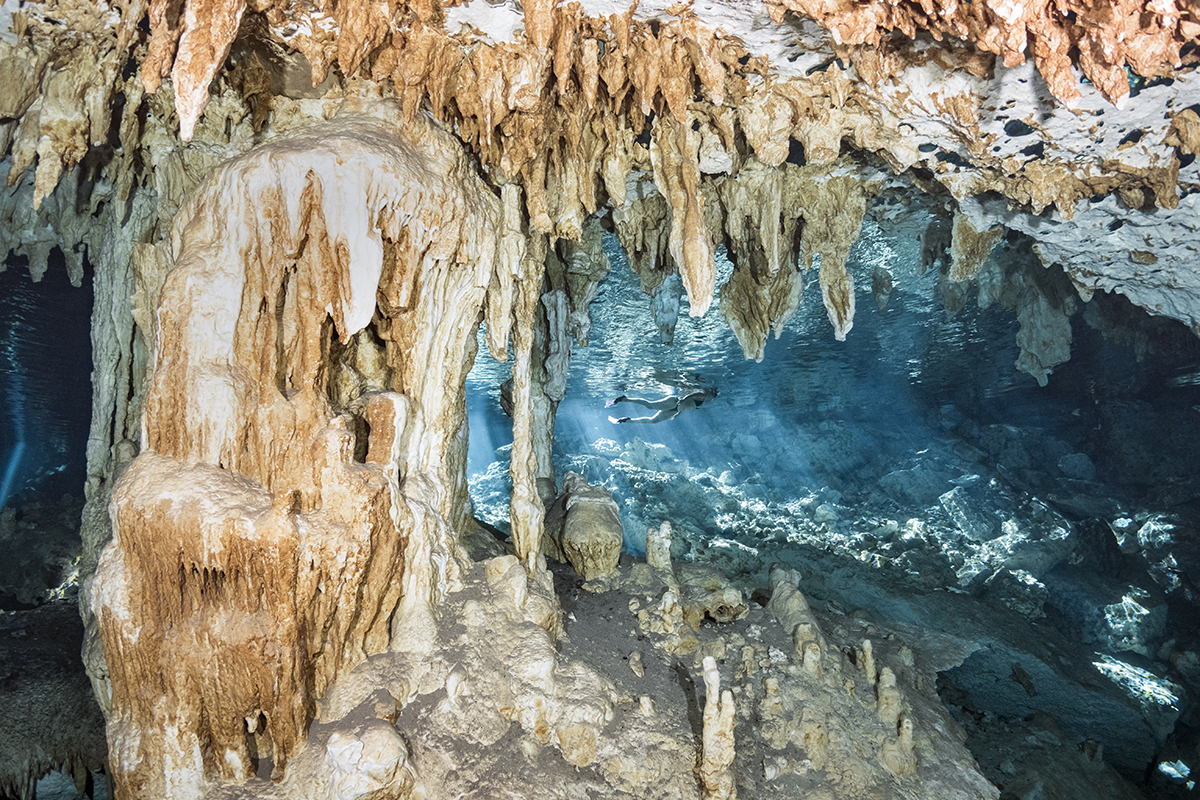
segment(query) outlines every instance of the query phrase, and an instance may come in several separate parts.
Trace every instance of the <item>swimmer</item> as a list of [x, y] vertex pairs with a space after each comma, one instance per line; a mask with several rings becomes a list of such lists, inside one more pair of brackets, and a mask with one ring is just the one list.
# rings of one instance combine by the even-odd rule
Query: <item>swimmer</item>
[[690, 391], [684, 395], [671, 395], [655, 400], [623, 395], [607, 402], [606, 408], [622, 402], [634, 403], [656, 411], [657, 413], [648, 417], [609, 417], [609, 421], [615, 424], [628, 423], [656, 423], [674, 418], [683, 411], [698, 408], [706, 401], [717, 396], [716, 387], [706, 387], [698, 391]]

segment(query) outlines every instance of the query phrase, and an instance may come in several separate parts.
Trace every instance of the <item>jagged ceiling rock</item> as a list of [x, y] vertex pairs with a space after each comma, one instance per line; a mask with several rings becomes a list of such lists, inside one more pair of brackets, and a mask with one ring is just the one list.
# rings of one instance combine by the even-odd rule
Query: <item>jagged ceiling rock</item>
[[[193, 0], [176, 8], [163, 0], [132, 2], [109, 9], [76, 0], [21, 5], [13, 0], [4, 5], [0, 58], [12, 80], [0, 91], [4, 152], [11, 154], [10, 186], [35, 162], [34, 202], [36, 206], [89, 151], [109, 143], [112, 112], [124, 101], [119, 140], [125, 181], [131, 180], [130, 155], [141, 147], [157, 164], [191, 138], [204, 149], [236, 137], [249, 115], [251, 136], [273, 135], [298, 108], [286, 100], [332, 92], [348, 78], [369, 78], [400, 99], [409, 117], [426, 107], [472, 147], [490, 180], [519, 182], [532, 227], [551, 236], [579, 239], [586, 216], [604, 206], [623, 209], [631, 169], [651, 169], [660, 192], [670, 200], [667, 272], [680, 271], [693, 314], [704, 313], [714, 292], [700, 174], [736, 174], [750, 151], [767, 166], [779, 166], [797, 144], [808, 164], [829, 164], [849, 153], [880, 160], [921, 188], [945, 188], [960, 204], [997, 193], [1005, 197], [1004, 211], [991, 201], [979, 231], [1000, 223], [1042, 239], [1044, 212], [1069, 223], [1098, 199], [1133, 217], [1150, 214], [1167, 241], [1136, 247], [1103, 238], [1089, 269], [1065, 247], [1042, 248], [1043, 259], [1060, 262], [1084, 289], [1126, 290], [1139, 305], [1195, 324], [1190, 298], [1156, 298], [1176, 292], [1183, 256], [1169, 251], [1191, 234], [1190, 215], [1166, 216], [1200, 184], [1193, 161], [1200, 122], [1191, 106], [1200, 18], [1192, 4], [1175, 2], [1017, 6], [997, 0], [936, 8], [913, 4], [722, 1], [697, 9], [655, 1], [621, 12], [589, 3], [390, 2], [384, 5]], [[174, 108], [146, 115], [153, 96], [170, 87]], [[1129, 263], [1135, 250], [1158, 258], [1153, 276]], [[143, 137], [168, 121], [169, 138], [144, 146]], [[216, 115], [234, 126], [205, 132], [204, 119]], [[843, 310], [831, 316], [839, 336], [849, 327]], [[240, 118], [213, 106], [236, 102]], [[650, 149], [635, 139], [651, 127]]]

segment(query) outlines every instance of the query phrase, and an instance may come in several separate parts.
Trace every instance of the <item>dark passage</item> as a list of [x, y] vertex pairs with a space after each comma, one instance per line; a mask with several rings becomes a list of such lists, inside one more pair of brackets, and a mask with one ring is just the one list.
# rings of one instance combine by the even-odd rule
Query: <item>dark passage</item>
[[60, 251], [54, 250], [47, 273], [39, 283], [33, 283], [22, 259], [10, 259], [0, 277], [0, 403], [4, 404], [0, 432], [0, 506], [16, 505], [33, 500], [56, 500], [64, 493], [81, 494], [85, 467], [85, 451], [91, 411], [91, 365], [90, 320], [93, 300], [89, 273], [79, 289], [70, 285]]

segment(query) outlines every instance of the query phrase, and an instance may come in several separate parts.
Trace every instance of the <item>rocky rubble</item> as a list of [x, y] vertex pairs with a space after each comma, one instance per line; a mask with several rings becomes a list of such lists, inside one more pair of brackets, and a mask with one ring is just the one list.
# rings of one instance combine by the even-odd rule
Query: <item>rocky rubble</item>
[[94, 797], [95, 773], [108, 767], [108, 753], [104, 732], [104, 721], [78, 657], [83, 645], [83, 627], [73, 603], [60, 601], [29, 610], [0, 612], [0, 640], [4, 657], [0, 660], [0, 679], [5, 701], [0, 707], [0, 793], [21, 800], [35, 800], [39, 778], [54, 771], [66, 772], [79, 796]]

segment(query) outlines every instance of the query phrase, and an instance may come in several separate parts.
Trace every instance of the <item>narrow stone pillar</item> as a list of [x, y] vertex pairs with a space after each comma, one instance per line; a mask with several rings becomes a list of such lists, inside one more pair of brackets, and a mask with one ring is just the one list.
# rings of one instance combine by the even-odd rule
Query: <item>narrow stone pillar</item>
[[521, 264], [516, 287], [516, 299], [513, 307], [514, 323], [512, 334], [514, 355], [513, 376], [513, 443], [510, 468], [513, 485], [510, 508], [513, 542], [517, 557], [530, 568], [540, 555], [544, 510], [536, 485], [537, 463], [533, 442], [534, 408], [532, 397], [532, 355], [534, 340], [534, 320], [541, 292], [547, 244], [544, 236], [533, 236]]
[[714, 658], [710, 656], [703, 659], [703, 674], [706, 691], [702, 738], [703, 750], [700, 770], [704, 800], [736, 800], [737, 794], [736, 785], [730, 768], [735, 754], [733, 731], [735, 719], [735, 709], [732, 692], [728, 689], [721, 693], [719, 672]]

